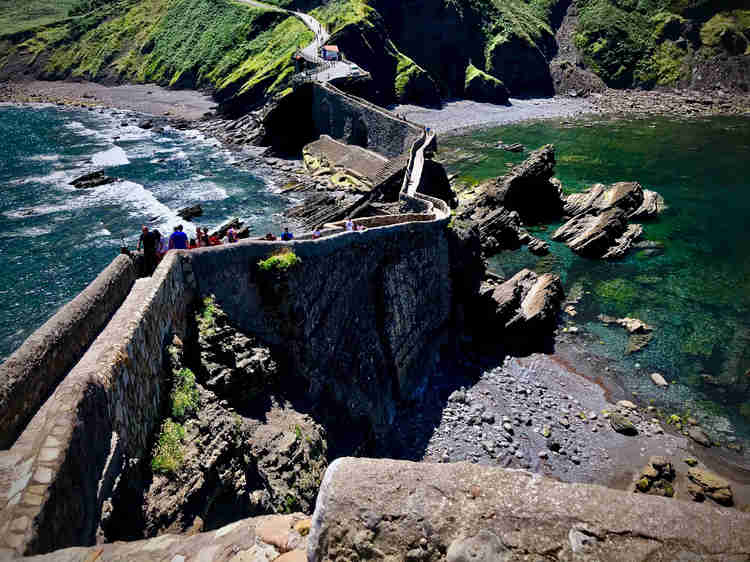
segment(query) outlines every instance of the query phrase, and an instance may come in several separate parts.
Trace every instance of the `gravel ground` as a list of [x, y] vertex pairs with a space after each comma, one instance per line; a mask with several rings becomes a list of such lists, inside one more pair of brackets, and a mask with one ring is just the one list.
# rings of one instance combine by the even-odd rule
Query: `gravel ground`
[[160, 116], [167, 116], [191, 121], [199, 119], [216, 108], [216, 103], [206, 94], [192, 90], [169, 90], [152, 84], [146, 85], [134, 85], [106, 86], [90, 82], [38, 81], [30, 81], [0, 84], [0, 101], [16, 103], [23, 102], [45, 102], [69, 105], [89, 105], [134, 111], [145, 115]]
[[[672, 462], [678, 474], [674, 488], [678, 499], [689, 500], [686, 457], [698, 458], [706, 467], [730, 480], [738, 507], [750, 505], [750, 475], [740, 455], [714, 448], [704, 448], [656, 419], [655, 408], [640, 407], [614, 382], [609, 361], [593, 355], [572, 338], [559, 338], [553, 354], [536, 353], [526, 357], [507, 357], [501, 361], [485, 358], [463, 363], [449, 374], [442, 374], [435, 379], [424, 404], [400, 414], [393, 439], [399, 442], [392, 456], [418, 461], [439, 462], [468, 461], [486, 465], [524, 469], [563, 481], [593, 483], [619, 489], [632, 489], [634, 481], [652, 456], [663, 456]], [[613, 416], [624, 416], [636, 427], [638, 435], [625, 435], [613, 430]]]
[[594, 105], [589, 99], [557, 96], [552, 98], [528, 99], [511, 99], [511, 106], [506, 106], [462, 100], [446, 102], [440, 110], [411, 105], [398, 105], [391, 108], [393, 112], [403, 115], [409, 120], [426, 126], [441, 134], [449, 131], [453, 134], [474, 128], [506, 124], [535, 119], [573, 117], [596, 111]]

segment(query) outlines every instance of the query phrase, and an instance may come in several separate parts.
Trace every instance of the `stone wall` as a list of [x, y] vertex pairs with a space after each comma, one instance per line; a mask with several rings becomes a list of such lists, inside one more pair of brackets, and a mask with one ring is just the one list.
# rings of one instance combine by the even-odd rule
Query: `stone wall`
[[131, 459], [148, 457], [151, 437], [161, 419], [167, 381], [162, 375], [162, 360], [165, 348], [174, 335], [182, 335], [186, 326], [186, 308], [193, 297], [189, 284], [192, 276], [180, 253], [171, 253], [162, 262], [152, 277], [138, 280], [120, 308], [83, 357], [57, 387], [54, 392], [32, 419], [11, 449], [0, 453], [0, 558], [10, 553], [41, 553], [68, 546], [93, 544], [103, 503], [109, 496], [124, 464]]
[[308, 547], [308, 562], [356, 559], [359, 553], [378, 553], [371, 559], [396, 560], [501, 562], [508, 560], [592, 560], [618, 562], [624, 560], [747, 560], [750, 555], [750, 515], [736, 510], [614, 490], [593, 485], [562, 483], [529, 472], [465, 463], [431, 464], [389, 460], [342, 458], [329, 465], [318, 496]]
[[[446, 217], [437, 220], [371, 228], [363, 232], [339, 233], [324, 239], [298, 241], [290, 243], [258, 242], [237, 244], [231, 247], [203, 249], [189, 253], [201, 295], [213, 294], [222, 308], [239, 328], [280, 349], [287, 357], [293, 373], [307, 381], [310, 397], [333, 404], [346, 416], [378, 435], [391, 424], [398, 401], [417, 398], [429, 375], [441, 337], [447, 330], [451, 314], [451, 288], [448, 245], [445, 233]], [[262, 272], [256, 264], [286, 245], [301, 259], [301, 263], [285, 271]]]
[[0, 449], [8, 448], [15, 440], [31, 417], [80, 358], [125, 299], [137, 276], [137, 268], [134, 260], [121, 254], [90, 284], [25, 341], [0, 367]]
[[393, 158], [409, 150], [413, 142], [421, 135], [422, 128], [406, 121], [398, 119], [386, 110], [359, 98], [347, 94], [329, 85], [314, 83], [312, 87], [312, 116], [316, 136], [326, 134], [340, 141], [370, 149], [389, 158]]

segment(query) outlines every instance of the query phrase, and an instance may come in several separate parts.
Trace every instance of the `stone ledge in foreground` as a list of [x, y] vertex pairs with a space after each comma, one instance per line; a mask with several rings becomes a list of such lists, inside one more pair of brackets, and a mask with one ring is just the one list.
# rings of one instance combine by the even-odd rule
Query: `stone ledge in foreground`
[[434, 464], [401, 461], [341, 458], [329, 467], [319, 494], [308, 546], [308, 560], [315, 562], [334, 560], [397, 560], [490, 562], [547, 558], [563, 560], [747, 560], [750, 553], [750, 515], [728, 509], [618, 491], [594, 485], [560, 483], [525, 471], [493, 468], [468, 463]]

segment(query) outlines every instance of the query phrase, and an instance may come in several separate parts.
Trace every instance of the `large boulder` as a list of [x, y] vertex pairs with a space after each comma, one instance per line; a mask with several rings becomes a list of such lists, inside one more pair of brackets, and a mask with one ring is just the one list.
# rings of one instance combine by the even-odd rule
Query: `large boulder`
[[551, 181], [554, 173], [555, 165], [555, 149], [553, 145], [546, 145], [532, 152], [524, 162], [514, 167], [507, 175], [492, 181], [487, 192], [488, 203], [497, 206], [502, 206], [510, 210], [517, 211], [525, 224], [531, 224], [558, 218], [562, 212], [562, 194], [559, 182]]
[[730, 506], [733, 504], [733, 496], [731, 487], [727, 481], [716, 474], [704, 468], [697, 467], [693, 467], [688, 470], [688, 478], [695, 485], [689, 491], [696, 500], [700, 501], [701, 495], [710, 498], [720, 504]]
[[507, 281], [496, 286], [486, 284], [480, 292], [485, 304], [489, 324], [486, 328], [494, 327], [500, 335], [501, 342], [507, 346], [525, 349], [540, 347], [539, 343], [550, 335], [556, 324], [564, 294], [559, 276], [551, 274], [539, 275], [527, 269], [523, 269]]
[[608, 187], [602, 184], [596, 184], [583, 192], [568, 195], [564, 200], [563, 211], [566, 215], [573, 216], [584, 214], [596, 214], [614, 208], [625, 210], [628, 219], [648, 219], [656, 217], [659, 213], [665, 209], [664, 199], [656, 192], [644, 189], [638, 182], [618, 182]]
[[569, 220], [556, 230], [552, 236], [552, 240], [565, 242], [576, 253], [589, 257], [609, 259], [622, 257], [626, 253], [633, 243], [642, 233], [642, 226], [636, 224], [632, 225], [628, 224], [626, 211], [616, 207], [612, 207], [600, 213], [577, 215]]
[[317, 501], [307, 548], [309, 562], [340, 560], [471, 560], [477, 562], [548, 558], [551, 552], [559, 560], [599, 560], [603, 561], [638, 560], [718, 559], [729, 553], [738, 560], [750, 555], [750, 514], [610, 489], [594, 485], [563, 483], [523, 471], [484, 466], [465, 462], [436, 464], [388, 460], [340, 458], [328, 468]]

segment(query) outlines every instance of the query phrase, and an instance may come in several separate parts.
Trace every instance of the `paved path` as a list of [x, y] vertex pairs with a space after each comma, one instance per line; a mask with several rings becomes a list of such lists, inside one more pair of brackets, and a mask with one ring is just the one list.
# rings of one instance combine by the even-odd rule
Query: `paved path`
[[322, 67], [319, 71], [308, 75], [314, 81], [327, 82], [333, 79], [366, 73], [354, 63], [339, 61], [326, 61], [320, 57], [320, 48], [326, 44], [330, 36], [319, 21], [309, 14], [288, 10], [256, 0], [239, 0], [244, 3], [257, 8], [288, 13], [294, 15], [304, 22], [315, 35], [315, 40], [300, 50], [300, 53], [305, 60]]

